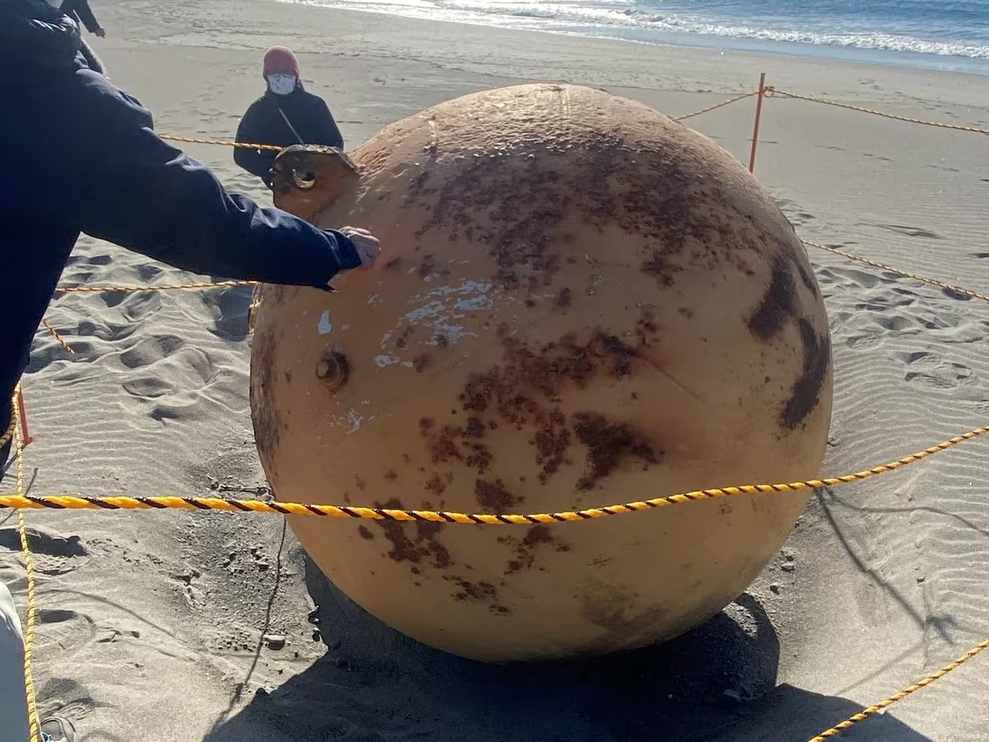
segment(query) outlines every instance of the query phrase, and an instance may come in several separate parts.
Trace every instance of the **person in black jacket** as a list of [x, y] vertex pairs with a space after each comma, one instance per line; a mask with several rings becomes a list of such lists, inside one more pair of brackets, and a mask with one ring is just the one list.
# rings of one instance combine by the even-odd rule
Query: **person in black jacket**
[[211, 171], [155, 135], [151, 113], [87, 64], [76, 22], [43, 0], [0, 0], [0, 162], [0, 284], [4, 329], [0, 349], [0, 475], [10, 452], [10, 441], [2, 437], [11, 426], [11, 398], [27, 363], [31, 344], [70, 253], [81, 232], [193, 272], [268, 283], [311, 287], [330, 291], [329, 282], [340, 271], [372, 265], [378, 251], [378, 241], [362, 229], [321, 230], [282, 210], [261, 207], [246, 197], [228, 193]]
[[[325, 101], [318, 96], [303, 90], [298, 61], [292, 50], [276, 45], [264, 54], [263, 76], [268, 86], [265, 94], [250, 105], [241, 120], [236, 135], [236, 142], [285, 147], [296, 144], [321, 145], [344, 149], [344, 142], [338, 127]], [[236, 164], [248, 172], [262, 179], [267, 186], [271, 187], [271, 168], [277, 152], [245, 148], [235, 148], [233, 156]]]
[[89, 4], [89, 0], [46, 0], [49, 4], [74, 20], [80, 26], [84, 25], [89, 32], [100, 38], [105, 38], [106, 33], [97, 20]]

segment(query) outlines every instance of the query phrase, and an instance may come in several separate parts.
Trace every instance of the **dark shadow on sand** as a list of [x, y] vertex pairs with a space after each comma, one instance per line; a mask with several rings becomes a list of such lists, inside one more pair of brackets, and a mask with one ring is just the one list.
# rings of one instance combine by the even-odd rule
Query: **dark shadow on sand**
[[[824, 521], [832, 530], [844, 550], [860, 573], [888, 595], [911, 620], [920, 628], [935, 631], [942, 640], [950, 641], [949, 631], [956, 626], [956, 621], [952, 616], [921, 615], [899, 590], [868, 564], [868, 560], [860, 554], [853, 544], [840, 518], [835, 515], [832, 505], [836, 500], [831, 487], [815, 490], [815, 498], [820, 506]], [[844, 505], [839, 500], [838, 505]]]
[[[203, 742], [236, 742], [270, 737], [312, 742], [327, 740], [458, 742], [800, 742], [863, 709], [859, 704], [776, 684], [780, 648], [774, 627], [759, 602], [748, 594], [706, 624], [669, 643], [599, 660], [535, 665], [493, 666], [461, 659], [414, 642], [373, 618], [328, 582], [307, 558], [307, 584], [318, 608], [319, 626], [329, 650], [323, 658], [270, 693], [259, 692], [243, 710], [216, 726]], [[870, 727], [870, 739], [894, 742], [930, 742], [892, 717], [886, 716], [862, 722]]]
[[[214, 334], [224, 340], [237, 341], [245, 340], [249, 334], [249, 323], [248, 319], [249, 309], [254, 289], [250, 286], [236, 286], [208, 290], [202, 293], [202, 301], [214, 311], [214, 325], [208, 329]], [[210, 281], [222, 282], [230, 279], [219, 276], [210, 275]]]

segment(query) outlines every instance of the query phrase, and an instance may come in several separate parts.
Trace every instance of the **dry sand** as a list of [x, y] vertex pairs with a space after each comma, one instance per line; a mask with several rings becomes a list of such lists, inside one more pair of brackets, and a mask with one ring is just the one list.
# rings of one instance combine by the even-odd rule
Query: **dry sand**
[[[39, 591], [36, 680], [41, 708], [71, 716], [85, 740], [239, 741], [630, 742], [637, 740], [799, 742], [957, 656], [989, 633], [989, 518], [985, 490], [985, 442], [976, 440], [903, 471], [819, 494], [778, 558], [736, 604], [706, 626], [664, 647], [576, 668], [490, 668], [452, 660], [396, 636], [332, 593], [278, 517], [188, 513], [30, 512]], [[160, 132], [229, 138], [246, 106], [261, 92], [260, 53], [274, 42], [299, 50], [307, 85], [327, 98], [351, 147], [385, 124], [460, 93], [526, 79], [572, 81], [608, 87], [677, 116], [754, 87], [761, 70], [778, 86], [907, 115], [986, 127], [989, 123], [989, 78], [638, 45], [425, 22], [252, 0], [97, 0], [96, 9], [111, 38], [97, 44], [114, 79], [153, 109]], [[263, 494], [265, 485], [253, 445], [248, 403], [247, 289], [72, 296], [55, 301], [48, 317], [77, 350], [71, 357], [40, 333], [25, 384], [32, 432], [38, 437], [26, 452], [32, 492], [39, 494]], [[803, 102], [773, 99], [766, 103], [757, 170], [804, 237], [841, 245], [856, 253], [988, 293], [986, 242], [989, 149], [985, 137], [905, 124]], [[841, 473], [888, 461], [989, 421], [989, 306], [811, 250], [832, 322], [837, 390], [826, 472]], [[846, 735], [847, 739], [901, 742], [981, 740], [989, 736], [989, 656], [980, 658]], [[63, 276], [64, 284], [160, 283], [190, 276], [84, 237]], [[754, 104], [751, 100], [691, 120], [691, 124], [746, 159]], [[0, 576], [22, 600], [25, 585], [12, 516], [0, 513]], [[223, 148], [189, 146], [190, 153], [210, 163], [231, 187], [267, 198]], [[285, 649], [258, 648], [265, 633], [287, 637]], [[307, 618], [316, 603], [322, 642]]]

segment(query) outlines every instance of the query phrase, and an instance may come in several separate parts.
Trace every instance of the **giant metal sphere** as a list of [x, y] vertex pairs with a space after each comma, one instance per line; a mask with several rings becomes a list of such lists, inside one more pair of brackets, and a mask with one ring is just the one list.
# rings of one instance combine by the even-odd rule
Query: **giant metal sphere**
[[[382, 253], [373, 268], [346, 273], [333, 281], [337, 293], [265, 285], [259, 294], [251, 368], [251, 404], [260, 457], [278, 501], [490, 513], [570, 511], [725, 485], [790, 481], [816, 477], [824, 456], [832, 402], [829, 328], [824, 305], [804, 248], [771, 197], [737, 160], [708, 138], [637, 102], [585, 87], [533, 83], [465, 95], [388, 126], [346, 158], [333, 151], [297, 147], [280, 155], [276, 165], [276, 203], [321, 226], [354, 225], [370, 229], [381, 238]], [[808, 500], [807, 492], [732, 496], [571, 523], [493, 526], [291, 517], [291, 525], [309, 555], [335, 584], [370, 613], [414, 639], [465, 657], [498, 662], [601, 654], [672, 638], [714, 615], [746, 589], [783, 543]]]

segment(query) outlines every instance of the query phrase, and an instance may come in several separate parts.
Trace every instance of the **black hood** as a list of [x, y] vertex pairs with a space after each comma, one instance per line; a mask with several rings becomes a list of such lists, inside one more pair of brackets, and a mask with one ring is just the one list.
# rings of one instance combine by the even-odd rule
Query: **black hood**
[[36, 78], [47, 73], [72, 70], [84, 65], [102, 73], [102, 65], [82, 39], [76, 22], [42, 0], [0, 0], [0, 88], [28, 79]]

